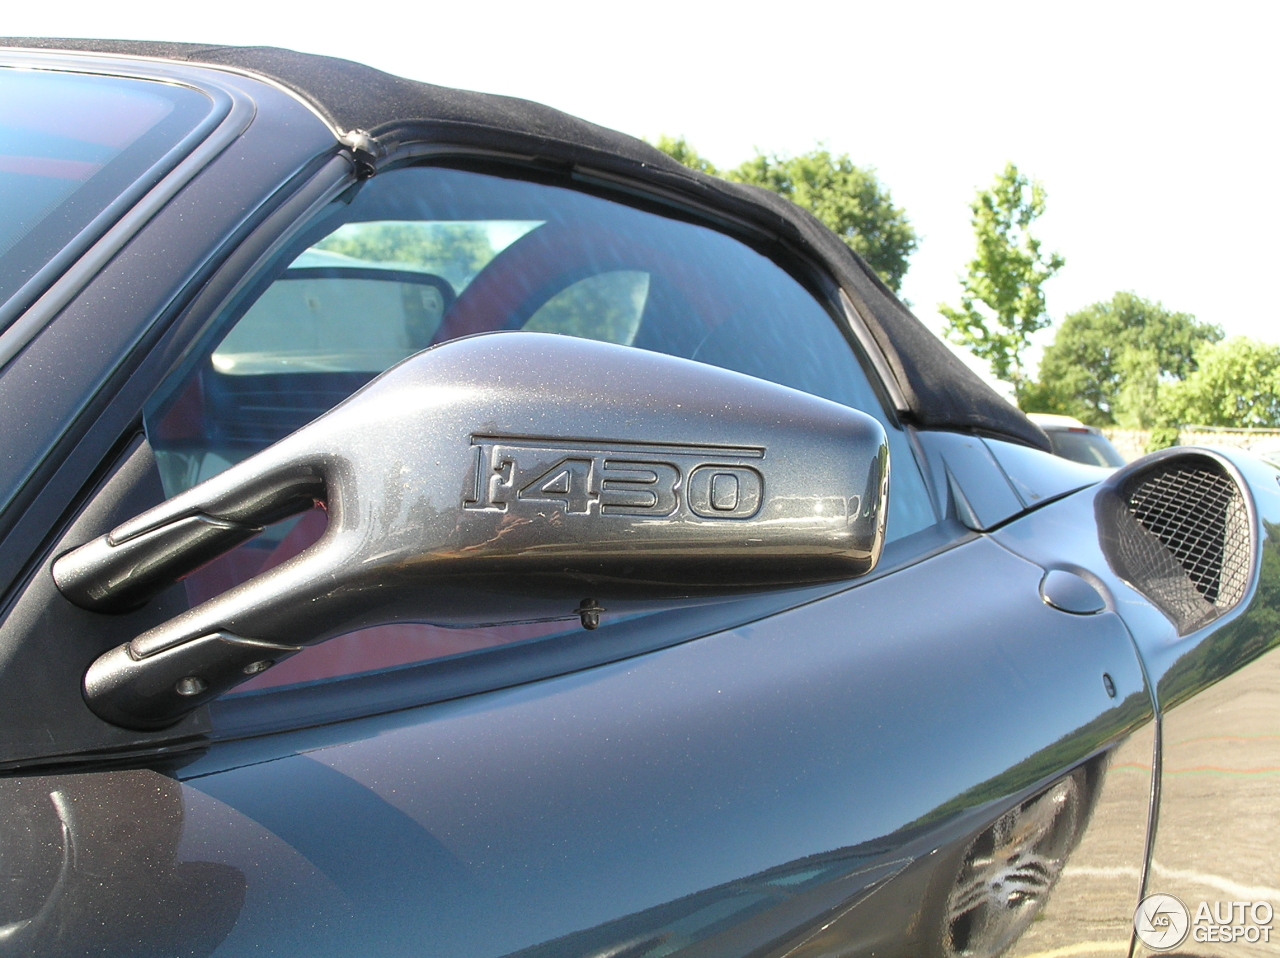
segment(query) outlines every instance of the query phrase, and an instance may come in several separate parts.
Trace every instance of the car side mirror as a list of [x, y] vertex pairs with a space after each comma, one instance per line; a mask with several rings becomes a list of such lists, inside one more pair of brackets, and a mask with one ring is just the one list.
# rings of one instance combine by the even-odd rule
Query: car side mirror
[[98, 657], [84, 677], [84, 695], [92, 711], [118, 726], [159, 729], [301, 648], [356, 629], [402, 620], [461, 625], [579, 616], [589, 629], [609, 602], [683, 599], [788, 587], [856, 577], [873, 569], [883, 545], [889, 462], [884, 430], [871, 416], [823, 399], [738, 373], [639, 349], [546, 334], [507, 332], [468, 337], [423, 352], [397, 365], [328, 413], [283, 440], [56, 560], [52, 574], [63, 595], [83, 608], [106, 613], [128, 609], [270, 524], [320, 502], [329, 514], [325, 534], [305, 552]]

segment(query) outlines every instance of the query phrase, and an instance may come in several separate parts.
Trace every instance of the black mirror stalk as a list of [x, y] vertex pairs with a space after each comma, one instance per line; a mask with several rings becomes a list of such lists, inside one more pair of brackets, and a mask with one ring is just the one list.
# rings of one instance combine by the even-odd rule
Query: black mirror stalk
[[495, 333], [455, 341], [408, 358], [325, 415], [283, 440], [57, 560], [53, 577], [67, 598], [84, 608], [107, 613], [135, 606], [176, 579], [255, 534], [263, 526], [320, 501], [329, 512], [328, 528], [320, 540], [300, 555], [138, 636], [94, 661], [84, 680], [84, 697], [97, 715], [120, 726], [151, 729], [166, 725], [306, 645], [373, 624], [414, 620], [459, 625], [577, 616], [592, 629], [608, 606], [782, 588], [859, 576], [873, 568], [883, 544], [889, 462], [883, 427], [867, 414], [791, 389], [692, 361], [626, 347], [537, 333]]

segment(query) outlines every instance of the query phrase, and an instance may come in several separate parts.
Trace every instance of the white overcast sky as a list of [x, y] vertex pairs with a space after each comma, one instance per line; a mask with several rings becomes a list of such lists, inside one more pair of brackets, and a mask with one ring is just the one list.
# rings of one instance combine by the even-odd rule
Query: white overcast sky
[[727, 167], [761, 150], [796, 153], [821, 142], [876, 170], [923, 238], [902, 290], [924, 322], [938, 329], [937, 302], [957, 299], [957, 276], [973, 253], [968, 203], [1009, 159], [1046, 185], [1049, 210], [1038, 226], [1047, 249], [1063, 253], [1067, 266], [1046, 288], [1053, 318], [1127, 289], [1240, 334], [1280, 341], [1280, 310], [1275, 289], [1280, 211], [1277, 146], [1280, 5], [1269, 3], [922, 2], [730, 4], [655, 0], [645, 3], [345, 3], [220, 0], [215, 3], [62, 1], [7, 5], [0, 30], [12, 35], [132, 38], [279, 46], [355, 59], [413, 79], [530, 98], [638, 136], [681, 133], [714, 162]]

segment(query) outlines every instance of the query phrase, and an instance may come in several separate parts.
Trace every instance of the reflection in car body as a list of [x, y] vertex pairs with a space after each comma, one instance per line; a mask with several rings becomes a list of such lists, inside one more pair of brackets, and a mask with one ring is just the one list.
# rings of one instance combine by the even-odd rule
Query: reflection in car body
[[0, 525], [4, 615], [0, 623], [1, 953], [39, 954], [701, 955], [1129, 955], [1140, 897], [1164, 891], [1191, 903], [1243, 889], [1270, 896], [1280, 876], [1242, 821], [1280, 815], [1258, 774], [1276, 765], [1276, 710], [1267, 706], [1278, 638], [1276, 469], [1244, 453], [1170, 449], [1114, 470], [1054, 457], [1044, 433], [976, 381], [841, 242], [784, 200], [685, 170], [645, 145], [533, 104], [410, 83], [357, 65], [279, 51], [82, 41], [7, 41], [0, 78], [3, 162], [19, 203], [0, 242]]

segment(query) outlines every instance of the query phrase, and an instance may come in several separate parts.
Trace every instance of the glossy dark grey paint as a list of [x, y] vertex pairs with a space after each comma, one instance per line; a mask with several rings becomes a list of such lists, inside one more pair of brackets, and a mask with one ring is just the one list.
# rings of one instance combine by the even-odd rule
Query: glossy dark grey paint
[[959, 520], [976, 532], [992, 529], [1030, 510], [1082, 488], [1101, 482], [1111, 474], [1110, 470], [1081, 465], [1039, 450], [1003, 441], [949, 433], [929, 431], [916, 433], [928, 459], [931, 480], [942, 502], [946, 503]]
[[1081, 464], [1037, 449], [1001, 440], [985, 438], [982, 440], [1026, 509], [1037, 508], [1054, 499], [1105, 480], [1113, 470]]
[[1071, 854], [1041, 913], [1007, 953], [1008, 958], [1070, 954], [1084, 948], [1100, 958], [1128, 958], [1133, 937], [1133, 914], [1139, 898], [1147, 851], [1147, 827], [1151, 808], [1156, 722], [1149, 722], [1105, 755], [1102, 779], [1084, 836]]
[[[1258, 901], [1280, 904], [1280, 861], [1273, 842], [1259, 837], [1280, 827], [1280, 789], [1275, 788], [1280, 769], [1280, 479], [1280, 471], [1244, 452], [1216, 450], [1245, 484], [1255, 520], [1256, 566], [1252, 587], [1236, 610], [1181, 638], [1168, 631], [1143, 637], [1140, 644], [1155, 685], [1161, 712], [1161, 784], [1159, 819], [1151, 852], [1148, 890], [1176, 895], [1195, 913], [1201, 902]], [[1183, 948], [1207, 955], [1271, 955], [1277, 947], [1274, 927], [1270, 943], [1197, 941], [1194, 928]]]
[[110, 612], [135, 605], [263, 526], [322, 500], [331, 520], [322, 540], [298, 557], [152, 630], [97, 660], [85, 678], [86, 699], [96, 712], [116, 724], [144, 728], [167, 724], [306, 644], [378, 623], [417, 618], [446, 623], [487, 623], [582, 615], [585, 625], [605, 603], [774, 588], [856, 577], [872, 569], [883, 546], [889, 463], [883, 428], [869, 415], [784, 387], [677, 357], [547, 334], [503, 333], [471, 337], [425, 351], [390, 370], [331, 412], [253, 457], [58, 559], [52, 573], [63, 594], [86, 609]]
[[1062, 611], [1078, 614], [1093, 614], [1104, 610], [1107, 604], [1095, 587], [1082, 577], [1074, 573], [1059, 569], [1055, 569], [1047, 573], [1041, 583], [1041, 595], [1046, 603]]
[[[246, 877], [245, 903], [219, 954], [234, 955], [271, 946], [288, 954], [419, 954], [425, 940], [435, 955], [500, 955], [644, 913], [618, 932], [649, 922], [648, 935], [680, 931], [736, 954], [798, 942], [859, 900], [865, 885], [899, 873], [875, 895], [894, 893], [893, 921], [846, 924], [846, 943], [866, 934], [881, 953], [922, 953], [932, 925], [930, 886], [951, 881], [938, 863], [1004, 809], [1055, 776], [1117, 742], [1150, 715], [1149, 698], [1127, 632], [1113, 613], [1082, 617], [1052, 610], [1038, 596], [1043, 571], [983, 538], [810, 605], [685, 645], [548, 681], [336, 727], [273, 737], [276, 758], [264, 761], [256, 742], [218, 746], [183, 772], [184, 829], [178, 860], [230, 865]], [[794, 911], [742, 907], [741, 882], [799, 881], [809, 904]], [[703, 892], [699, 918], [667, 927], [690, 914], [648, 910]], [[1114, 676], [1117, 698], [1106, 695], [1101, 672]]]
[[968, 527], [976, 531], [988, 530], [1023, 512], [1025, 507], [982, 439], [978, 437], [931, 431], [917, 434], [929, 462], [932, 482], [942, 501], [950, 504], [948, 510]]
[[[1271, 529], [1280, 519], [1280, 486], [1275, 482], [1276, 468], [1242, 451], [1177, 447], [1164, 454], [1209, 456], [1221, 461], [1238, 481], [1249, 503], [1254, 540], [1254, 567], [1249, 590], [1239, 605], [1205, 627], [1180, 638], [1175, 625], [1110, 566], [1096, 521], [1096, 498], [1101, 489], [1086, 490], [1052, 503], [993, 533], [993, 539], [1032, 561], [1078, 573], [1097, 587], [1110, 608], [1118, 612], [1128, 625], [1153, 682], [1161, 691], [1161, 703], [1171, 706], [1229, 674], [1259, 652], [1251, 645], [1230, 655], [1223, 648], [1213, 670], [1194, 680], [1168, 676], [1172, 666], [1199, 648], [1201, 656], [1216, 646], [1225, 628], [1244, 615], [1272, 607], [1272, 597], [1260, 587], [1264, 557], [1274, 548]], [[1130, 464], [1116, 476], [1143, 468], [1150, 460], [1145, 458]]]

